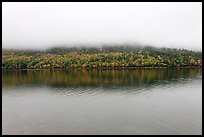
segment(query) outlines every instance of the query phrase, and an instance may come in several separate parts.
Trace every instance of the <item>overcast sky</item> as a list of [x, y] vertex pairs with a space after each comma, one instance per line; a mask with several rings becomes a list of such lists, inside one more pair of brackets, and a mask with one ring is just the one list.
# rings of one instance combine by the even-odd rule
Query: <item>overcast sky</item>
[[60, 2], [58, 3], [54, 2], [48, 3], [34, 3], [30, 2], [26, 3], [3, 2], [2, 5], [3, 9], [2, 10], [2, 40], [3, 48], [29, 48], [42, 49], [55, 46], [78, 44], [94, 44], [115, 43], [119, 44], [124, 43], [139, 43], [143, 45], [149, 45], [161, 47], [183, 48], [193, 50], [202, 50], [202, 2], [189, 3], [191, 2], [183, 3], [174, 2], [166, 3], [145, 3], [138, 2], [133, 3], [127, 2], [129, 3], [101, 3], [97, 2], [93, 3], [88, 2], [84, 3], [64, 3]]

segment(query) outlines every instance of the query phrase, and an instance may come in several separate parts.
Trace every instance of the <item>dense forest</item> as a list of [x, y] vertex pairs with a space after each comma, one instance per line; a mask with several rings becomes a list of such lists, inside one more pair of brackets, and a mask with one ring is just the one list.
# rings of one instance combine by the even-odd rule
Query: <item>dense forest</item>
[[184, 49], [161, 48], [157, 48], [149, 46], [144, 47], [123, 45], [124, 46], [113, 46], [91, 47], [69, 47], [71, 48], [59, 47], [52, 48], [45, 50], [14, 50], [2, 49], [2, 69], [71, 69], [75, 68], [94, 69], [122, 69], [131, 68], [129, 69], [138, 68], [147, 68], [170, 67], [202, 67], [202, 52], [197, 52]]

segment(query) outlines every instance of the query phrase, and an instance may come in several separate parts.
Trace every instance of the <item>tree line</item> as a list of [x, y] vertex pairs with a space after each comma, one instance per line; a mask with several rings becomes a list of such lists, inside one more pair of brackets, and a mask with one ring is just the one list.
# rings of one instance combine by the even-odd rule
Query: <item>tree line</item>
[[73, 47], [68, 48], [62, 47], [56, 47], [48, 49], [43, 51], [37, 50], [14, 50], [2, 49], [2, 69], [70, 69], [74, 68], [95, 69], [107, 69], [140, 68], [149, 67], [153, 68], [160, 67], [202, 67], [202, 52], [197, 52], [184, 49], [160, 48], [153, 47], [149, 46], [144, 47], [123, 45], [124, 46], [113, 46], [91, 47], [77, 47], [79, 48]]

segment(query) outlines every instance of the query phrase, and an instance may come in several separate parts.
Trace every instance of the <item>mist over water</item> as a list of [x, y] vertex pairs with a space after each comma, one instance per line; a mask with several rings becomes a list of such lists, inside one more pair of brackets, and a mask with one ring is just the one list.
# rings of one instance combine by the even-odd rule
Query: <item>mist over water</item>
[[89, 46], [92, 45], [96, 47], [105, 44], [122, 44], [127, 43], [135, 45], [141, 44], [142, 45], [149, 45], [159, 47], [182, 48], [193, 50], [202, 50], [202, 3], [142, 3], [72, 3], [14, 3], [4, 3], [2, 5], [2, 42], [3, 48], [28, 49], [46, 49], [51, 47], [66, 46], [66, 47], [73, 46], [85, 45]]

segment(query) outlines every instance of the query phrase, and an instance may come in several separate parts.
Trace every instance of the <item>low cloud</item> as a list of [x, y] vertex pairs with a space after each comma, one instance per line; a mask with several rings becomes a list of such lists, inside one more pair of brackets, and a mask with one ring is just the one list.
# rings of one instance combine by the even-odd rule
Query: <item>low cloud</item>
[[73, 3], [69, 2], [65, 3], [17, 3], [13, 2], [11, 3], [3, 2], [2, 5], [3, 9], [2, 18], [2, 30], [3, 48], [10, 48], [43, 49], [55, 46], [91, 45], [112, 44], [121, 44], [126, 43], [135, 44], [150, 45], [160, 47], [182, 48], [194, 50], [202, 50], [202, 3], [172, 3], [101, 3]]

